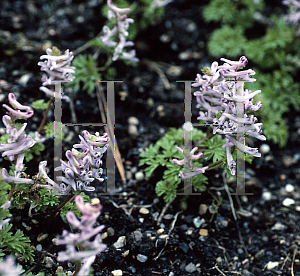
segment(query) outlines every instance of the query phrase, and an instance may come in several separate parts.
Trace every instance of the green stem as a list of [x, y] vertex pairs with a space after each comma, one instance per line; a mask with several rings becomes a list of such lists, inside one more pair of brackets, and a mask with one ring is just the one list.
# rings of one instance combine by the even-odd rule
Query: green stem
[[53, 98], [52, 96], [48, 102], [48, 105], [46, 111], [45, 111], [43, 119], [38, 129], [38, 133], [41, 134], [41, 133], [44, 128], [44, 126], [46, 122], [47, 116], [49, 112], [51, 106], [52, 100], [53, 102]]
[[15, 190], [15, 184], [11, 184], [11, 189], [8, 195], [7, 200], [7, 201], [11, 201], [10, 200]]
[[71, 275], [76, 276], [77, 275], [81, 267], [81, 262], [76, 262], [76, 265], [74, 273]]

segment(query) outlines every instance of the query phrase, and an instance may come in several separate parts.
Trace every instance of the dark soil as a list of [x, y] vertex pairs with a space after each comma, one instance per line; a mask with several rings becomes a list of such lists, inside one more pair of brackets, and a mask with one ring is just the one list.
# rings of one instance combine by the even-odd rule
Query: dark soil
[[[196, 1], [177, 0], [168, 5], [165, 15], [156, 26], [151, 26], [136, 38], [137, 55], [141, 61], [136, 67], [127, 67], [121, 62], [116, 62], [117, 79], [124, 82], [115, 85], [115, 118], [116, 122], [115, 133], [127, 175], [127, 184], [124, 188], [120, 177], [116, 172], [116, 184], [119, 194], [109, 196], [92, 193], [90, 197], [99, 197], [103, 206], [102, 213], [98, 221], [106, 226], [107, 237], [102, 241], [108, 245], [107, 250], [97, 257], [93, 267], [95, 275], [110, 275], [113, 270], [121, 269], [124, 275], [271, 275], [300, 275], [300, 255], [297, 249], [300, 244], [300, 186], [299, 154], [300, 114], [292, 111], [284, 116], [291, 132], [287, 146], [283, 149], [267, 141], [271, 151], [247, 165], [246, 192], [254, 195], [232, 196], [234, 208], [237, 214], [237, 221], [233, 216], [229, 198], [224, 188], [221, 170], [210, 174], [208, 190], [200, 195], [189, 196], [187, 209], [183, 210], [179, 206], [183, 198], [179, 196], [169, 207], [159, 226], [156, 221], [166, 204], [162, 198], [158, 198], [155, 192], [155, 185], [162, 176], [157, 172], [153, 178], [136, 181], [134, 176], [136, 171], [144, 171], [138, 167], [140, 150], [155, 142], [171, 127], [181, 127], [184, 122], [184, 84], [175, 82], [181, 80], [193, 80], [202, 67], [212, 62], [207, 56], [205, 47], [208, 35], [215, 26], [203, 23], [201, 16], [201, 8]], [[37, 64], [48, 42], [60, 48], [74, 51], [100, 32], [105, 21], [99, 13], [104, 1], [91, 0], [87, 1], [66, 1], [30, 0], [24, 1], [2, 0], [0, 14], [0, 80], [5, 80], [7, 84], [1, 83], [2, 103], [6, 103], [8, 92], [14, 92], [18, 100], [24, 104], [46, 97], [39, 91], [41, 73]], [[49, 214], [33, 211], [33, 217], [28, 217], [28, 210], [12, 210], [14, 227], [22, 229], [30, 238], [35, 248], [41, 244], [42, 250], [35, 252], [35, 262], [30, 265], [19, 259], [25, 270], [35, 273], [43, 271], [47, 275], [55, 275], [58, 266], [62, 265], [66, 271], [74, 271], [74, 266], [66, 263], [61, 264], [56, 261], [57, 253], [64, 249], [54, 245], [51, 240], [69, 226], [59, 219], [48, 227]], [[89, 96], [82, 91], [73, 96], [77, 118], [82, 123], [101, 122], [96, 95]], [[37, 174], [39, 161], [48, 160], [49, 170], [53, 173], [53, 138], [45, 142], [46, 150], [27, 165], [29, 174]], [[211, 206], [214, 199], [222, 199], [222, 203], [214, 215], [208, 211], [204, 215], [199, 214], [199, 205]], [[131, 115], [139, 119], [137, 136], [128, 135], [128, 119]], [[64, 150], [70, 149], [74, 143], [80, 142], [74, 129], [69, 128], [65, 136], [74, 135], [64, 142]], [[37, 130], [43, 114], [37, 112], [28, 123], [27, 130]], [[158, 73], [149, 66], [149, 59], [167, 78], [171, 87], [167, 89]], [[69, 105], [63, 102], [63, 122], [71, 122]], [[113, 245], [121, 235], [126, 237], [126, 242], [122, 248], [116, 249]], [[279, 9], [281, 1], [268, 1], [269, 10]], [[287, 207], [282, 204], [285, 198], [293, 198], [296, 203]], [[294, 188], [294, 192], [286, 192], [285, 185], [290, 183]], [[47, 239], [37, 241], [37, 235], [48, 233]], [[194, 222], [196, 218], [203, 219], [203, 224], [197, 228]], [[231, 193], [235, 192], [235, 180], [229, 183]], [[20, 79], [24, 74], [30, 77], [25, 85]], [[99, 185], [96, 191], [102, 194], [106, 187]], [[279, 262], [271, 269], [267, 267], [268, 262]], [[148, 214], [139, 213], [142, 206], [149, 210]], [[124, 101], [120, 95], [120, 91], [128, 92]], [[147, 257], [146, 262], [140, 262], [140, 254]], [[167, 43], [161, 41], [162, 34], [169, 39]], [[193, 101], [193, 117], [198, 115]], [[181, 57], [186, 51], [189, 56], [184, 61]], [[2, 168], [8, 164], [0, 157]], [[188, 31], [194, 23], [197, 27], [192, 32]], [[97, 131], [96, 127], [88, 127], [89, 132]], [[252, 140], [254, 146], [259, 147], [261, 143]], [[51, 113], [48, 120], [54, 120]], [[71, 91], [65, 88], [66, 95]], [[53, 262], [48, 265], [49, 257]]]

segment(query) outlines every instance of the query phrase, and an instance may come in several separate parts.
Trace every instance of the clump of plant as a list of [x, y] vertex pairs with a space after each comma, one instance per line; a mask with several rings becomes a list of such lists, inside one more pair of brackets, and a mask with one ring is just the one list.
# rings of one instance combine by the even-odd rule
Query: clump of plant
[[[85, 50], [90, 47], [95, 49], [95, 54], [79, 55], [75, 58], [73, 63], [76, 67], [75, 80], [69, 84], [75, 92], [79, 91], [81, 83], [83, 83], [83, 89], [90, 95], [94, 92], [96, 85], [96, 81], [107, 80], [112, 80], [116, 74], [116, 70], [113, 66], [113, 61], [122, 60], [127, 66], [135, 66], [139, 60], [136, 56], [135, 48], [133, 49], [134, 43], [133, 41], [135, 37], [141, 30], [146, 28], [150, 24], [157, 23], [159, 18], [164, 14], [164, 6], [171, 2], [170, 0], [140, 0], [132, 5], [124, 0], [116, 0], [114, 5], [111, 0], [107, 0], [107, 5], [103, 6], [102, 15], [108, 19], [101, 32], [81, 49]], [[97, 60], [100, 55], [106, 55], [106, 59], [105, 63], [98, 63]]]
[[[176, 196], [178, 186], [181, 180], [188, 180], [187, 185], [192, 185], [195, 189], [204, 190], [207, 179], [204, 174], [207, 170], [219, 168], [223, 168], [227, 170], [227, 176], [236, 175], [240, 177], [241, 173], [237, 165], [244, 160], [251, 162], [253, 157], [260, 157], [261, 155], [256, 148], [251, 148], [245, 144], [245, 137], [255, 138], [261, 140], [267, 139], [262, 133], [261, 128], [262, 124], [257, 122], [257, 118], [251, 113], [260, 109], [262, 105], [259, 101], [254, 104], [253, 97], [262, 92], [258, 90], [254, 92], [244, 88], [245, 82], [256, 82], [252, 77], [255, 73], [252, 69], [244, 70], [239, 70], [247, 65], [248, 61], [243, 55], [237, 62], [222, 58], [225, 63], [219, 66], [217, 62], [214, 62], [211, 67], [205, 67], [202, 71], [204, 75], [198, 74], [195, 83], [191, 85], [200, 89], [194, 93], [198, 103], [197, 107], [202, 107], [205, 111], [200, 110], [198, 119], [201, 125], [206, 125], [213, 132], [207, 131], [206, 134], [199, 132], [194, 135], [194, 128], [192, 131], [193, 142], [196, 146], [190, 150], [184, 143], [183, 133], [175, 139], [168, 133], [155, 144], [148, 147], [145, 152], [140, 154], [141, 160], [139, 165], [148, 165], [145, 170], [147, 176], [150, 176], [158, 166], [165, 166], [166, 170], [164, 171], [163, 180], [156, 183], [156, 191], [158, 195], [165, 194], [164, 201], [172, 201]], [[181, 147], [176, 146], [176, 142], [181, 137]], [[210, 159], [212, 163], [207, 163]]]
[[[181, 168], [172, 163], [172, 159], [175, 157], [180, 159], [182, 156], [175, 147], [177, 145], [182, 146], [184, 143], [184, 129], [179, 129], [171, 128], [165, 135], [154, 144], [145, 149], [145, 152], [140, 154], [140, 158], [139, 166], [146, 165], [145, 172], [146, 176], [149, 177], [155, 174], [155, 170], [161, 167], [165, 168], [161, 179], [156, 185], [156, 192], [159, 196], [164, 195], [164, 200], [167, 202], [174, 200], [179, 189], [179, 185], [181, 181], [178, 177]], [[192, 180], [195, 191], [205, 191], [207, 182], [207, 177], [202, 174]], [[201, 130], [193, 129], [193, 136], [195, 142], [205, 138], [205, 134]], [[193, 160], [194, 166], [202, 166], [201, 160]]]
[[[66, 152], [67, 161], [60, 160], [60, 166], [54, 169], [62, 171], [62, 175], [56, 179], [62, 182], [58, 184], [47, 175], [47, 161], [40, 161], [37, 175], [30, 176], [26, 174], [26, 168], [24, 163], [26, 155], [37, 151], [32, 149], [37, 143], [41, 143], [46, 139], [41, 137], [37, 131], [34, 136], [26, 134], [27, 123], [25, 121], [35, 114], [30, 106], [23, 105], [17, 101], [13, 93], [9, 93], [8, 98], [10, 105], [2, 104], [8, 113], [2, 117], [5, 128], [6, 134], [1, 137], [0, 152], [2, 152], [2, 157], [11, 162], [10, 169], [2, 168], [0, 183], [0, 202], [2, 206], [0, 210], [0, 257], [6, 252], [23, 256], [26, 261], [33, 262], [33, 250], [30, 244], [30, 239], [20, 230], [12, 233], [12, 224], [8, 223], [10, 214], [7, 209], [13, 207], [21, 209], [29, 204], [29, 217], [33, 211], [50, 212], [49, 226], [63, 208], [62, 214], [66, 214], [70, 210], [74, 210], [74, 201], [76, 196], [83, 191], [92, 191], [96, 189], [90, 184], [95, 180], [103, 181], [102, 158], [108, 147], [109, 139], [105, 132], [102, 136], [97, 132], [94, 136], [85, 130], [80, 137], [80, 143], [74, 145], [72, 149]], [[63, 57], [57, 48], [47, 49], [47, 55], [41, 57], [48, 60], [39, 64], [48, 75], [44, 74], [42, 79], [44, 85], [54, 85], [56, 89], [52, 90], [43, 86], [41, 90], [50, 95], [50, 103], [54, 98], [62, 96], [61, 83], [72, 79], [74, 68], [70, 66], [72, 56], [68, 50]], [[91, 200], [83, 194], [78, 199], [77, 206], [83, 203], [84, 208], [78, 208], [89, 218], [94, 217], [88, 211], [98, 210], [92, 224], [94, 224], [100, 212], [101, 206], [90, 208], [82, 202]], [[78, 275], [85, 275], [93, 261], [91, 251], [84, 272]], [[91, 225], [85, 224], [86, 216], [81, 223], [87, 227], [81, 230], [85, 233], [88, 228], [92, 231]], [[45, 108], [44, 102], [35, 102], [35, 106]], [[94, 247], [99, 246], [99, 237], [94, 243]], [[86, 241], [85, 246], [93, 248], [93, 245]], [[7, 259], [3, 264], [9, 263], [11, 259]], [[66, 198], [61, 202], [62, 195]], [[66, 215], [67, 219], [72, 215]], [[51, 106], [48, 103], [47, 108]], [[44, 119], [41, 125], [45, 123]], [[77, 221], [73, 220], [73, 224]]]
[[[296, 76], [299, 69], [299, 62], [300, 58], [298, 33], [297, 29], [299, 18], [297, 11], [298, 7], [297, 1], [284, 1], [283, 3], [291, 6], [291, 12], [287, 15], [283, 15], [273, 14], [267, 17], [263, 14], [265, 13], [263, 0], [257, 1], [226, 1], [213, 0], [203, 9], [203, 15], [206, 22], [220, 22], [220, 28], [215, 29], [210, 36], [208, 43], [208, 50], [210, 54], [215, 57], [219, 57], [226, 54], [229, 57], [236, 58], [244, 53], [254, 64], [254, 69], [261, 76], [256, 83], [251, 84], [249, 87], [254, 90], [258, 88], [263, 89], [264, 93], [257, 96], [257, 99], [264, 104], [265, 109], [259, 110], [257, 115], [264, 123], [264, 130], [269, 139], [283, 147], [287, 143], [288, 135], [288, 127], [283, 119], [284, 113], [288, 111], [292, 105], [297, 110], [299, 110], [300, 103], [299, 82], [296, 82]], [[260, 35], [251, 31], [255, 23], [262, 31]], [[288, 22], [292, 22], [291, 26]]]

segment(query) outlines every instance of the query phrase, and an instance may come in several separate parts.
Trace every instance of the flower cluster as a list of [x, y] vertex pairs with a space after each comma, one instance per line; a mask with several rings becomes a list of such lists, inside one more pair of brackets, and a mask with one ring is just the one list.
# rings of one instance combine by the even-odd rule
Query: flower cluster
[[8, 175], [7, 171], [4, 167], [1, 172], [2, 176], [2, 180], [9, 182], [20, 183], [33, 183], [33, 180], [28, 179], [20, 178], [21, 172], [24, 167], [23, 163], [24, 157], [24, 151], [32, 147], [36, 142], [31, 136], [23, 133], [28, 123], [19, 124], [15, 124], [17, 119], [26, 119], [31, 117], [34, 113], [29, 106], [25, 106], [19, 103], [16, 99], [14, 93], [9, 93], [8, 98], [9, 102], [13, 108], [12, 108], [5, 104], [2, 106], [8, 110], [7, 115], [3, 116], [2, 120], [6, 128], [6, 133], [9, 134], [9, 137], [6, 144], [0, 144], [0, 152], [3, 152], [1, 157], [7, 157], [11, 162], [15, 161], [15, 167], [14, 176]]
[[226, 143], [222, 146], [226, 148], [227, 158], [227, 164], [232, 174], [235, 174], [235, 167], [236, 163], [233, 159], [231, 151], [231, 147], [236, 146], [240, 151], [260, 158], [260, 154], [256, 148], [250, 148], [244, 144], [245, 136], [250, 136], [262, 140], [266, 140], [265, 136], [261, 135], [261, 123], [257, 123], [257, 118], [252, 115], [248, 116], [247, 112], [251, 110], [255, 111], [259, 110], [262, 106], [260, 102], [253, 103], [253, 97], [262, 91], [258, 90], [253, 92], [244, 89], [244, 83], [256, 81], [252, 76], [256, 73], [251, 69], [239, 71], [242, 68], [247, 65], [248, 61], [246, 57], [242, 56], [238, 61], [231, 61], [227, 59], [221, 58], [225, 63], [219, 67], [217, 62], [213, 62], [211, 68], [203, 68], [204, 75], [197, 74], [196, 83], [192, 84], [193, 87], [200, 87], [200, 90], [194, 93], [198, 103], [197, 107], [201, 106], [207, 110], [206, 112], [200, 111], [197, 120], [212, 123], [213, 134], [223, 134], [226, 138]]
[[197, 160], [203, 157], [203, 153], [199, 152], [199, 153], [195, 155], [194, 153], [196, 152], [198, 148], [196, 147], [191, 150], [188, 157], [186, 155], [184, 151], [184, 150], [179, 147], [177, 147], [175, 148], [181, 152], [181, 153], [185, 155], [184, 159], [181, 160], [175, 159], [172, 160], [173, 164], [178, 165], [184, 165], [188, 172], [184, 172], [180, 171], [179, 175], [179, 179], [180, 178], [184, 180], [189, 179], [193, 177], [202, 173], [205, 173], [205, 170], [209, 167], [198, 168], [200, 167], [194, 167], [192, 163], [192, 160]]
[[[299, 25], [298, 24], [300, 17], [300, 1], [296, 0], [284, 0], [282, 3], [286, 5], [290, 5], [290, 11], [291, 13], [285, 16], [285, 19], [295, 25]], [[299, 36], [300, 34], [300, 27], [297, 31], [296, 35]]]
[[[54, 169], [57, 170], [62, 170], [65, 176], [58, 177], [58, 180], [64, 182], [59, 185], [49, 178], [45, 170], [47, 163], [46, 161], [41, 162], [39, 168], [39, 175], [43, 175], [45, 180], [49, 185], [39, 185], [42, 187], [58, 191], [59, 195], [64, 195], [68, 194], [70, 190], [76, 191], [78, 190], [93, 191], [96, 189], [89, 184], [96, 179], [102, 182], [104, 180], [101, 176], [103, 172], [102, 165], [102, 157], [108, 148], [109, 139], [106, 132], [101, 137], [98, 132], [94, 135], [92, 135], [86, 130], [82, 132], [83, 136], [78, 135], [82, 143], [73, 145], [73, 149], [66, 152], [67, 162], [61, 160], [61, 166]], [[81, 148], [81, 151], [76, 150]]]
[[100, 37], [103, 44], [108, 47], [114, 47], [114, 53], [112, 59], [115, 62], [119, 57], [126, 60], [130, 60], [134, 62], [138, 62], [140, 60], [136, 57], [136, 53], [134, 49], [128, 52], [124, 52], [123, 50], [125, 47], [129, 47], [134, 46], [134, 42], [130, 41], [126, 41], [128, 34], [129, 23], [134, 23], [133, 19], [127, 17], [126, 13], [130, 12], [130, 8], [123, 8], [125, 9], [117, 8], [114, 4], [113, 6], [112, 0], [107, 0], [107, 4], [109, 8], [107, 17], [111, 21], [114, 17], [116, 21], [115, 26], [111, 30], [107, 25], [103, 26], [103, 31], [104, 35]]
[[14, 258], [12, 256], [8, 256], [5, 260], [0, 262], [0, 275], [3, 276], [18, 276], [22, 274], [23, 270], [20, 265], [18, 268], [15, 264]]
[[[95, 259], [97, 254], [105, 250], [106, 249], [106, 245], [102, 243], [101, 237], [99, 233], [105, 226], [103, 225], [93, 228], [93, 226], [96, 222], [102, 208], [100, 204], [96, 206], [92, 206], [92, 205], [88, 203], [84, 203], [83, 199], [80, 195], [76, 195], [75, 202], [82, 215], [81, 220], [78, 220], [73, 212], [68, 212], [66, 216], [69, 223], [80, 231], [79, 233], [70, 233], [66, 230], [63, 230], [61, 239], [56, 239], [55, 241], [57, 245], [66, 245], [66, 251], [62, 252], [59, 252], [57, 260], [61, 262], [68, 261], [76, 261], [83, 262], [83, 265], [79, 271], [77, 276], [84, 276], [89, 275], [90, 266], [91, 266]], [[81, 249], [78, 252], [76, 248]], [[91, 240], [95, 235], [95, 237], [91, 242]]]
[[[46, 55], [43, 55], [39, 58], [44, 61], [37, 62], [40, 67], [41, 65], [41, 71], [44, 71], [48, 74], [43, 74], [42, 78], [43, 86], [39, 88], [47, 95], [54, 98], [54, 90], [45, 87], [49, 85], [53, 85], [58, 82], [71, 82], [75, 77], [71, 74], [75, 73], [75, 67], [71, 66], [71, 62], [74, 57], [73, 53], [68, 50], [62, 55], [59, 49], [53, 46], [51, 50], [49, 47], [46, 51]], [[68, 96], [62, 95], [61, 99], [69, 100]]]

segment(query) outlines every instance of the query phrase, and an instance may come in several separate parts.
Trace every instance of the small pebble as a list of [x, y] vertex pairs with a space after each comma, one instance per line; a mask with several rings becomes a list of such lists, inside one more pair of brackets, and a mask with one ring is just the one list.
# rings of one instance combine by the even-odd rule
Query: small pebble
[[262, 144], [259, 148], [259, 152], [263, 153], [261, 154], [265, 154], [269, 153], [270, 149], [270, 146], [267, 144]]
[[206, 229], [200, 229], [199, 234], [201, 236], [207, 236], [208, 234], [208, 230]]
[[216, 260], [217, 263], [222, 263], [222, 257], [218, 257]]
[[148, 258], [147, 256], [140, 254], [138, 254], [137, 257], [136, 257], [139, 262], [146, 262]]
[[123, 274], [122, 270], [115, 270], [110, 272], [115, 276], [122, 276]]
[[127, 269], [131, 271], [133, 273], [137, 272], [136, 271], [136, 268], [132, 266], [129, 266]]
[[189, 273], [192, 273], [196, 271], [197, 269], [196, 265], [194, 263], [190, 262], [185, 268], [185, 271]]
[[98, 198], [92, 198], [91, 201], [91, 205], [96, 206], [100, 204], [100, 199]]
[[129, 125], [128, 128], [128, 134], [131, 136], [137, 136], [139, 132], [138, 131], [137, 127], [134, 125]]
[[30, 74], [26, 74], [24, 75], [21, 77], [20, 77], [19, 81], [18, 81], [20, 85], [26, 86], [31, 76]]
[[107, 230], [107, 234], [110, 236], [114, 236], [115, 235], [115, 231], [112, 227], [108, 227]]
[[287, 226], [282, 224], [283, 223], [278, 222], [270, 229], [273, 230], [284, 230], [288, 227]]
[[131, 125], [138, 125], [139, 124], [139, 120], [135, 117], [129, 117], [128, 120], [128, 124]]
[[139, 211], [141, 214], [149, 214], [150, 211], [146, 208], [142, 207]]
[[161, 229], [161, 228], [157, 230], [157, 234], [162, 234], [164, 231], [164, 229]]
[[238, 248], [237, 252], [239, 253], [237, 254], [241, 254], [240, 255], [244, 253], [244, 250], [242, 248]]
[[272, 196], [271, 192], [267, 191], [265, 192], [263, 192], [262, 197], [265, 201], [267, 201], [271, 200]]
[[207, 210], [208, 210], [208, 206], [205, 204], [201, 204], [199, 207], [199, 214], [202, 215], [206, 214]]
[[287, 193], [291, 193], [294, 192], [294, 186], [293, 185], [288, 183], [287, 185], [286, 183], [285, 190]]
[[45, 263], [46, 263], [45, 267], [47, 267], [51, 268], [54, 264], [54, 262], [52, 258], [47, 256], [45, 258]]
[[118, 238], [117, 243], [116, 241], [113, 245], [116, 249], [124, 247], [126, 241], [126, 237], [124, 236], [122, 236]]
[[42, 245], [40, 244], [39, 243], [36, 247], [37, 252], [38, 251], [41, 251], [42, 249]]
[[135, 240], [138, 241], [140, 241], [142, 239], [143, 235], [140, 231], [137, 230], [133, 232]]
[[122, 257], [127, 257], [130, 251], [128, 250], [126, 250], [123, 254], [122, 252]]
[[135, 179], [138, 181], [142, 181], [144, 178], [144, 173], [140, 171], [139, 171], [135, 173]]
[[197, 217], [193, 219], [193, 222], [196, 228], [200, 228], [200, 226], [206, 221], [204, 219], [200, 219], [200, 217]]
[[269, 261], [267, 265], [266, 266], [268, 270], [270, 270], [277, 267], [279, 264], [279, 262], [275, 262]]
[[283, 200], [282, 204], [287, 207], [289, 207], [291, 205], [295, 204], [295, 200], [294, 200], [290, 198], [287, 198]]
[[260, 258], [264, 257], [265, 253], [265, 250], [263, 249], [261, 250], [255, 254], [255, 259], [262, 259]]
[[104, 232], [101, 236], [102, 241], [103, 240], [108, 237], [108, 233], [106, 232]]

